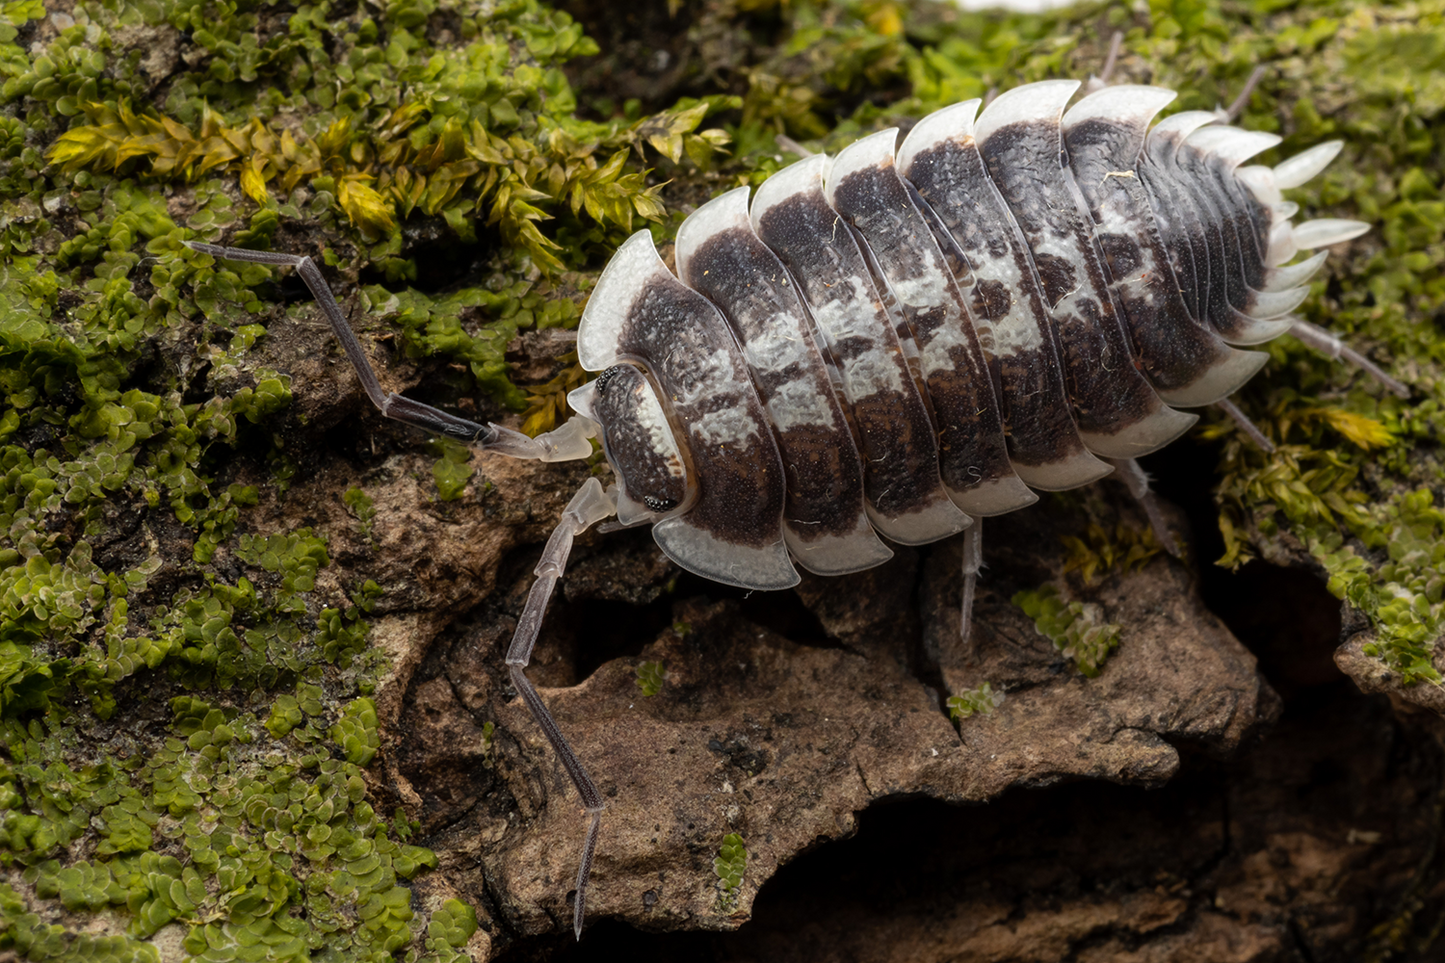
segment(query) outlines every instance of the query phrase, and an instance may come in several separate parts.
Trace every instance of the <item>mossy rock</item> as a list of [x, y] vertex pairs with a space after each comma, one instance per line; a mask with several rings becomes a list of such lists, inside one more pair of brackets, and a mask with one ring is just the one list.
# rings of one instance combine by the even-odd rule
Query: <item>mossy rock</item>
[[[1133, 8], [1086, 6], [1048, 15], [967, 14], [926, 2], [639, 4], [616, 23], [642, 22], [645, 40], [604, 50], [572, 18], [533, 1], [406, 0], [382, 5], [126, 0], [69, 5], [17, 0], [0, 8], [0, 479], [0, 948], [30, 959], [483, 959], [521, 936], [565, 930], [567, 877], [559, 868], [522, 896], [457, 883], [467, 832], [489, 836], [486, 873], [536, 852], [511, 839], [566, 788], [497, 674], [447, 675], [469, 646], [490, 652], [519, 608], [535, 553], [568, 496], [597, 465], [535, 466], [477, 457], [386, 423], [370, 408], [310, 300], [284, 272], [201, 257], [182, 246], [190, 238], [315, 255], [388, 385], [473, 418], [546, 428], [563, 415], [559, 398], [582, 377], [564, 339], [611, 249], [644, 225], [665, 245], [687, 207], [780, 167], [780, 132], [821, 150], [992, 89], [1095, 70], [1115, 28], [1126, 33], [1118, 77], [1178, 88], [1180, 110], [1227, 103], [1257, 63], [1270, 67], [1241, 121], [1285, 138], [1267, 161], [1339, 136], [1346, 152], [1322, 177], [1291, 194], [1306, 216], [1362, 217], [1375, 229], [1336, 251], [1302, 310], [1412, 386], [1408, 402], [1285, 337], [1269, 346], [1271, 365], [1238, 399], [1279, 447], [1267, 456], [1211, 414], [1198, 435], [1218, 445], [1215, 487], [1226, 566], [1257, 557], [1313, 570], [1359, 616], [1348, 671], [1406, 700], [1435, 704], [1442, 619], [1441, 312], [1445, 221], [1438, 165], [1445, 95], [1445, 4], [1156, 3]], [[441, 802], [407, 755], [414, 696], [431, 686], [466, 708], [451, 763], [472, 778], [462, 798]], [[670, 591], [677, 574], [637, 540], [609, 556], [584, 539], [579, 584], [591, 557], [598, 595], [637, 603]], [[729, 870], [726, 909], [629, 917], [620, 896], [603, 910], [661, 927], [739, 925], [766, 874], [789, 857], [748, 833], [749, 873]], [[580, 681], [566, 640], [539, 649], [537, 678], [560, 689]], [[1108, 572], [1109, 538], [1076, 539], [1074, 568]], [[698, 900], [717, 882], [709, 861], [732, 842], [696, 840]], [[670, 662], [651, 706], [689, 691]], [[636, 692], [633, 657], [620, 684]]]

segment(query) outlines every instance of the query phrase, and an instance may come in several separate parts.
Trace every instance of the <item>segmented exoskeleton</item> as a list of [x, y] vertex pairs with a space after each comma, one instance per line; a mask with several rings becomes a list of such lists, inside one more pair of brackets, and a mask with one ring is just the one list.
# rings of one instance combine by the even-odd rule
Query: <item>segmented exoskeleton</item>
[[656, 543], [680, 566], [713, 580], [750, 589], [786, 589], [799, 582], [798, 568], [829, 576], [871, 568], [892, 556], [886, 541], [915, 546], [966, 531], [964, 632], [979, 558], [978, 519], [1024, 508], [1042, 491], [1075, 488], [1119, 468], [1137, 496], [1148, 490], [1134, 459], [1177, 439], [1198, 417], [1178, 410], [1222, 401], [1259, 370], [1267, 355], [1239, 349], [1291, 331], [1339, 356], [1337, 340], [1290, 317], [1325, 254], [1285, 267], [1298, 251], [1353, 238], [1366, 224], [1323, 219], [1295, 226], [1279, 191], [1308, 181], [1334, 158], [1340, 143], [1323, 144], [1272, 168], [1240, 165], [1280, 139], [1221, 125], [1218, 113], [1186, 111], [1149, 126], [1175, 93], [1146, 85], [1105, 87], [1065, 110], [1080, 84], [1052, 80], [1007, 91], [980, 112], [975, 99], [920, 120], [896, 150], [897, 130], [881, 130], [830, 158], [815, 154], [775, 174], [750, 199], [747, 187], [724, 193], [685, 219], [677, 235], [676, 275], [663, 263], [647, 230], [631, 236], [603, 272], [577, 329], [580, 361], [601, 376], [568, 396], [579, 417], [535, 440], [497, 425], [480, 425], [383, 391], [315, 264], [305, 257], [191, 244], [205, 254], [297, 267], [323, 307], [371, 398], [385, 415], [502, 454], [555, 461], [588, 457], [598, 434], [618, 484], [589, 480], [571, 501], [546, 548], [507, 659], [512, 681], [557, 752], [591, 817], [578, 876], [574, 923], [579, 936], [603, 800], [524, 673], [575, 535], [615, 513], [621, 525], [651, 524]]

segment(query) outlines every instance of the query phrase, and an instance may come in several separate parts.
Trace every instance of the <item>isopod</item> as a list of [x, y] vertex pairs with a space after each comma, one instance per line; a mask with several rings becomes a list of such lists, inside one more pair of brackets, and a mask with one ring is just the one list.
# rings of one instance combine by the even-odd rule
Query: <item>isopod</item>
[[1407, 390], [1329, 335], [1291, 317], [1325, 253], [1289, 265], [1296, 253], [1350, 239], [1368, 229], [1361, 221], [1290, 221], [1297, 208], [1280, 195], [1323, 171], [1342, 145], [1325, 143], [1272, 167], [1244, 165], [1280, 138], [1226, 126], [1217, 112], [1185, 111], [1150, 125], [1176, 94], [1155, 86], [1119, 85], [1091, 92], [1066, 110], [1081, 84], [1057, 79], [1009, 89], [984, 107], [974, 99], [924, 117], [898, 145], [896, 128], [866, 136], [832, 158], [815, 154], [779, 171], [755, 192], [739, 187], [706, 203], [681, 224], [673, 274], [644, 230], [629, 238], [605, 267], [576, 333], [580, 362], [601, 376], [568, 395], [578, 417], [535, 439], [500, 426], [477, 424], [383, 390], [319, 270], [309, 257], [190, 243], [203, 254], [297, 268], [322, 307], [370, 398], [386, 416], [497, 453], [552, 462], [587, 458], [598, 436], [617, 484], [588, 480], [568, 504], [544, 551], [506, 659], [512, 681], [575, 785], [589, 818], [577, 879], [573, 926], [579, 937], [604, 800], [525, 674], [549, 599], [578, 533], [615, 514], [619, 526], [649, 525], [660, 549], [683, 568], [718, 582], [755, 590], [783, 590], [799, 583], [798, 569], [831, 576], [873, 568], [892, 556], [887, 542], [916, 546], [965, 532], [964, 634], [980, 557], [980, 519], [1025, 508], [1043, 491], [1073, 489], [1118, 470], [1137, 498], [1148, 498], [1147, 482], [1134, 459], [1169, 444], [1198, 419], [1182, 409], [1223, 402], [1263, 366], [1266, 354], [1243, 349], [1290, 331], [1336, 357], [1347, 353], [1399, 393]]

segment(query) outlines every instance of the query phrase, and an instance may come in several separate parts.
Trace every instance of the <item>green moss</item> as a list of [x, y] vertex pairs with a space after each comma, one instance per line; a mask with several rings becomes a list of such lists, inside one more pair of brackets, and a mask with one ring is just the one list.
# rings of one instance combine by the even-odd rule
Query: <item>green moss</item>
[[1082, 536], [1062, 536], [1061, 540], [1068, 551], [1063, 572], [1078, 571], [1085, 584], [1091, 584], [1108, 573], [1124, 573], [1141, 568], [1162, 549], [1152, 528], [1138, 529], [1120, 522], [1116, 524], [1112, 532], [1092, 520], [1087, 526]]
[[[576, 118], [574, 97], [560, 66], [574, 56], [598, 52], [569, 17], [529, 0], [513, 0], [486, 11], [454, 8], [463, 42], [443, 55], [428, 40], [428, 24], [437, 12], [429, 2], [378, 22], [357, 12], [341, 18], [321, 13], [292, 16], [288, 31], [258, 47], [253, 13], [218, 13], [207, 3], [166, 3], [93, 13], [94, 44], [104, 47], [106, 32], [134, 18], [159, 31], [168, 22], [211, 54], [205, 72], [186, 73], [175, 83], [165, 112], [135, 112], [133, 90], [104, 82], [105, 58], [77, 25], [53, 53], [10, 78], [0, 102], [26, 98], [56, 103], [76, 122], [52, 140], [46, 157], [78, 182], [110, 185], [112, 174], [131, 180], [185, 182], [218, 172], [239, 183], [253, 212], [243, 241], [266, 244], [279, 218], [303, 218], [295, 200], [300, 186], [315, 191], [307, 212], [333, 228], [339, 216], [353, 228], [352, 236], [392, 281], [416, 278], [416, 263], [399, 257], [402, 220], [440, 217], [463, 242], [476, 242], [476, 224], [497, 229], [506, 247], [549, 273], [567, 273], [595, 253], [615, 246], [641, 220], [659, 220], [665, 211], [629, 152], [649, 144], [669, 166], [707, 167], [728, 138], [720, 129], [699, 129], [707, 115], [737, 103], [736, 98], [688, 99], [659, 114], [596, 124]], [[577, 303], [529, 280], [498, 290], [480, 284], [438, 303], [416, 292], [376, 297], [401, 313], [409, 351], [470, 362], [479, 384], [519, 408], [523, 399], [507, 377], [502, 352], [518, 328], [577, 322]], [[237, 220], [229, 195], [209, 190], [185, 226], [212, 240]], [[105, 221], [66, 243], [66, 258], [91, 260], [116, 239], [116, 225]], [[459, 308], [485, 306], [498, 325], [470, 335], [448, 322]], [[195, 303], [211, 315], [217, 303], [198, 289]], [[270, 272], [252, 269], [239, 273], [252, 286]], [[21, 231], [16, 240], [23, 248], [34, 231]]]
[[637, 666], [635, 682], [644, 697], [656, 696], [661, 690], [664, 683], [664, 665], [660, 662], [643, 662]]
[[445, 963], [469, 959], [465, 954], [457, 952], [462, 949], [479, 928], [475, 911], [471, 906], [454, 899], [447, 899], [432, 916], [427, 926], [425, 947], [428, 952], [427, 960]]
[[951, 718], [958, 720], [968, 718], [976, 714], [988, 715], [1004, 701], [1005, 693], [993, 691], [990, 683], [985, 682], [979, 686], [950, 697], [946, 700], [946, 706]]
[[362, 538], [369, 542], [373, 541], [373, 526], [376, 515], [376, 511], [373, 500], [359, 487], [354, 487], [345, 491], [342, 496], [343, 502], [357, 520]]
[[457, 442], [441, 438], [432, 439], [429, 447], [438, 452], [439, 456], [433, 466], [433, 476], [437, 486], [438, 497], [443, 501], [450, 501], [460, 498], [475, 472], [471, 459], [471, 449]]
[[717, 857], [713, 860], [714, 871], [721, 889], [727, 894], [735, 893], [741, 885], [746, 869], [748, 854], [741, 836], [735, 833], [725, 835]]
[[481, 750], [485, 761], [484, 764], [488, 766], [492, 765], [491, 756], [495, 743], [495, 734], [496, 728], [494, 722], [488, 721], [483, 723], [481, 734]]
[[[429, 851], [398, 843], [368, 804], [359, 769], [375, 750], [375, 712], [366, 698], [350, 702], [328, 730], [348, 754], [345, 761], [334, 760], [323, 745], [329, 734], [318, 695], [302, 686], [292, 704], [314, 718], [282, 732], [243, 710], [217, 708], [193, 696], [171, 701], [175, 736], [143, 758], [128, 759], [122, 769], [72, 770], [56, 762], [43, 769], [34, 761], [67, 737], [60, 728], [23, 734], [12, 727], [6, 745], [19, 749], [27, 762], [7, 768], [12, 783], [68, 819], [51, 818], [46, 825], [68, 827], [61, 835], [23, 832], [34, 824], [11, 808], [6, 811], [7, 853], [32, 867], [24, 873], [39, 899], [56, 899], [69, 910], [121, 907], [130, 913], [130, 935], [143, 938], [175, 919], [191, 924], [186, 949], [204, 959], [252, 958], [246, 947], [266, 947], [256, 959], [305, 958], [315, 950], [389, 952], [412, 941], [410, 891], [398, 881], [436, 863]], [[96, 860], [64, 864], [49, 856], [84, 829], [84, 820], [104, 826]], [[294, 907], [305, 907], [305, 922], [291, 914]], [[179, 857], [148, 852], [154, 845]]]
[[374, 705], [370, 699], [360, 698], [348, 704], [331, 732], [331, 737], [350, 763], [365, 767], [375, 755], [380, 745], [377, 729], [378, 722]]
[[[38, 914], [31, 912], [14, 888], [0, 882], [0, 949], [8, 950], [25, 959], [47, 963], [159, 963], [159, 954], [154, 946], [122, 934], [100, 935], [67, 931], [63, 926], [45, 923]], [[115, 886], [115, 881], [106, 873], [108, 885]], [[75, 902], [75, 909], [85, 905], [83, 899]], [[94, 886], [84, 886], [86, 893], [93, 891]]]
[[1020, 591], [1011, 598], [1012, 603], [1020, 608], [1032, 619], [1039, 634], [1049, 639], [1062, 654], [1073, 661], [1081, 674], [1089, 678], [1098, 676], [1107, 657], [1119, 644], [1121, 625], [1106, 622], [1102, 607], [1095, 603], [1066, 600], [1054, 584], [1046, 583], [1037, 589]]
[[1368, 615], [1377, 629], [1377, 639], [1364, 647], [1366, 654], [1379, 658], [1409, 681], [1441, 682], [1441, 674], [1432, 663], [1435, 642], [1445, 633], [1445, 513], [1435, 506], [1435, 494], [1427, 489], [1402, 494], [1386, 503], [1368, 506], [1351, 527], [1365, 551], [1361, 552], [1336, 529], [1320, 526], [1307, 535], [1307, 547], [1328, 571], [1330, 591]]

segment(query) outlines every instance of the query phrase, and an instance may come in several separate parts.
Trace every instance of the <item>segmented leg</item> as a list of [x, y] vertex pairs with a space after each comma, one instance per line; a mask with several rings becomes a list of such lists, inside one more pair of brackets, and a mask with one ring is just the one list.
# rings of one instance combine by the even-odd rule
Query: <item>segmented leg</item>
[[562, 428], [534, 439], [514, 430], [493, 424], [482, 425], [383, 389], [371, 365], [323, 276], [310, 257], [274, 252], [258, 251], [187, 241], [186, 245], [198, 252], [221, 258], [295, 268], [316, 299], [348, 357], [369, 398], [386, 417], [460, 441], [480, 450], [495, 452], [517, 458], [550, 461], [576, 460], [591, 456], [590, 427], [578, 418], [568, 422]]
[[[1409, 388], [1386, 373], [1377, 365], [1324, 329], [1305, 321], [1296, 319], [1289, 332], [1309, 347], [1334, 360], [1342, 360], [1363, 370], [1398, 397], [1407, 399], [1410, 395]], [[1274, 453], [1275, 447], [1256, 425], [1229, 399], [1223, 399], [1216, 403], [1257, 446], [1266, 453]]]
[[[575, 460], [592, 455], [589, 439], [596, 428], [586, 418], [573, 418], [560, 429], [534, 438], [495, 424], [480, 425], [384, 389], [322, 274], [310, 257], [242, 249], [188, 241], [186, 245], [199, 252], [222, 258], [296, 268], [321, 307], [370, 399], [384, 416], [467, 443], [473, 447], [518, 458], [551, 461]], [[538, 577], [531, 590], [506, 658], [511, 681], [573, 782], [590, 820], [581, 855], [574, 908], [574, 933], [580, 940], [587, 888], [605, 806], [599, 791], [524, 672], [534, 650], [548, 603], [556, 583], [563, 573], [575, 536], [616, 511], [615, 497], [604, 491], [598, 479], [590, 478], [569, 502], [534, 571]]]
[[1253, 92], [1266, 73], [1266, 68], [1261, 64], [1253, 70], [1239, 94], [1229, 107], [1221, 111], [1222, 120], [1227, 123], [1231, 123], [1239, 117]]
[[1168, 528], [1159, 505], [1157, 496], [1150, 487], [1149, 478], [1135, 459], [1112, 459], [1106, 459], [1114, 466], [1120, 480], [1124, 481], [1130, 493], [1142, 506], [1159, 543], [1169, 554], [1177, 558], [1182, 558], [1182, 550]]
[[1387, 389], [1400, 398], [1409, 399], [1410, 388], [1386, 374], [1381, 368], [1358, 352], [1344, 344], [1341, 340], [1326, 330], [1303, 320], [1296, 320], [1289, 332], [1306, 345], [1332, 359], [1343, 360], [1360, 368], [1384, 385]]
[[550, 743], [577, 790], [590, 821], [580, 860], [574, 908], [574, 934], [580, 939], [585, 910], [586, 893], [600, 827], [600, 819], [605, 806], [600, 793], [525, 673], [538, 638], [548, 602], [558, 579], [562, 577], [574, 538], [593, 524], [615, 513], [615, 500], [605, 492], [597, 479], [590, 477], [569, 503], [548, 542], [535, 571], [537, 578], [531, 589], [506, 658], [512, 682]]
[[1255, 445], [1267, 454], [1275, 453], [1275, 446], [1251, 420], [1231, 401], [1227, 398], [1214, 403], [1216, 407], [1225, 412], [1248, 437], [1253, 441]]
[[977, 577], [982, 565], [982, 517], [973, 517], [973, 523], [963, 534], [963, 589], [961, 609], [960, 643], [966, 647], [971, 635], [972, 612], [976, 591]]
[[782, 151], [795, 154], [798, 158], [805, 158], [813, 156], [813, 152], [804, 147], [792, 138], [784, 134], [780, 133], [775, 136], [775, 141], [777, 145]]
[[1086, 92], [1091, 93], [1108, 86], [1110, 78], [1117, 63], [1118, 57], [1121, 51], [1124, 35], [1121, 31], [1115, 31], [1111, 36], [1109, 51], [1102, 69], [1098, 76], [1090, 77], [1085, 86]]

